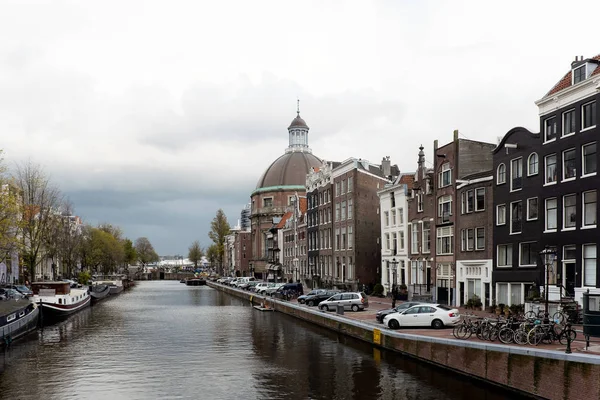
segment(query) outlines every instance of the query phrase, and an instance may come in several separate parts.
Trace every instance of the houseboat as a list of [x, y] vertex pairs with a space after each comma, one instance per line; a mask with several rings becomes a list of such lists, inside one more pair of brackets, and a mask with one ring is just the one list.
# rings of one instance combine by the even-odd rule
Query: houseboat
[[110, 286], [105, 284], [96, 284], [89, 286], [89, 293], [91, 297], [91, 301], [92, 305], [93, 305], [102, 300], [106, 298], [110, 295]]
[[45, 320], [64, 317], [74, 313], [90, 305], [91, 301], [91, 296], [89, 295], [87, 286], [83, 289], [71, 288], [68, 282], [33, 282], [32, 287], [33, 295], [32, 299], [41, 309], [42, 319]]
[[119, 294], [124, 290], [123, 279], [119, 276], [107, 276], [103, 277], [98, 277], [96, 283], [99, 284], [103, 284], [109, 286], [111, 295], [115, 295]]
[[36, 305], [29, 300], [10, 300], [0, 301], [0, 348], [23, 336], [36, 329], [38, 325], [39, 309]]

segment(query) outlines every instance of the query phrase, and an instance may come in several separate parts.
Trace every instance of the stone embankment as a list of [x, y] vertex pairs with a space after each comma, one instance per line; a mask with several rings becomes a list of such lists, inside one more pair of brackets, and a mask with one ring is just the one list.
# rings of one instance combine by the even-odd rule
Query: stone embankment
[[209, 286], [258, 305], [264, 303], [278, 311], [355, 338], [371, 343], [375, 346], [400, 353], [471, 377], [534, 397], [552, 399], [600, 399], [600, 357], [592, 354], [566, 354], [562, 351], [555, 351], [530, 347], [523, 347], [481, 342], [467, 341], [394, 331], [366, 322], [288, 302], [265, 297], [208, 281]]

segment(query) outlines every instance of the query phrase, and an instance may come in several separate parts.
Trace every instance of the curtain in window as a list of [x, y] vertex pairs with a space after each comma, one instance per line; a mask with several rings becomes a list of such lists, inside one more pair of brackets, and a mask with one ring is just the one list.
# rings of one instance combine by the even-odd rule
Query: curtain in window
[[498, 300], [497, 303], [500, 304], [508, 304], [508, 284], [504, 283], [500, 283], [502, 284], [498, 284], [498, 291], [497, 296]]
[[595, 287], [596, 285], [596, 245], [583, 245], [584, 270], [584, 286]]

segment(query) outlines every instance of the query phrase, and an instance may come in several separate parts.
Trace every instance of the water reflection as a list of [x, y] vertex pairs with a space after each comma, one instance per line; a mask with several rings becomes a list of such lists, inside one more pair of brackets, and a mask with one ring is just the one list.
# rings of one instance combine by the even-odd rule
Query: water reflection
[[46, 327], [30, 340], [19, 342], [3, 355], [0, 365], [0, 397], [21, 399], [58, 398], [96, 399], [103, 396], [112, 399], [198, 398], [217, 399], [451, 399], [471, 398], [495, 400], [505, 398], [506, 394], [390, 352], [376, 351], [369, 345], [275, 312], [257, 312], [248, 303], [206, 287], [188, 287], [177, 282], [141, 282], [135, 289], [80, 313], [57, 325]]

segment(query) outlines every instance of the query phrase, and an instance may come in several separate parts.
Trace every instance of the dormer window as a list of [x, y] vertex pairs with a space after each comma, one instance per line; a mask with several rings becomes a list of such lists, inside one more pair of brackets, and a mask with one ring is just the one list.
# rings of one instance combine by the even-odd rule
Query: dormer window
[[585, 64], [573, 69], [573, 84], [576, 84], [586, 79], [586, 66]]

